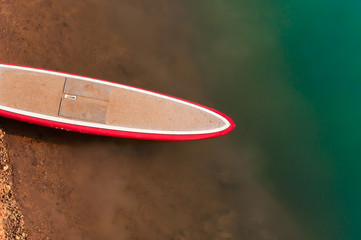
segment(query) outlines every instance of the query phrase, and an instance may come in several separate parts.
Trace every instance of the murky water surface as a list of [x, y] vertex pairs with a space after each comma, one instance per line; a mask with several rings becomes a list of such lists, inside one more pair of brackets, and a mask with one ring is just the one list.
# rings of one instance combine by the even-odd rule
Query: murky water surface
[[[31, 239], [143, 239], [290, 239], [303, 238], [298, 226], [281, 205], [258, 185], [249, 166], [249, 160], [253, 158], [252, 151], [240, 151], [230, 136], [201, 141], [183, 142], [157, 142], [100, 137], [54, 130], [5, 119], [0, 119], [7, 133], [6, 140], [14, 171], [14, 183], [17, 198]], [[104, 79], [149, 89], [191, 100], [213, 107], [218, 107], [205, 96], [199, 70], [192, 56], [193, 47], [191, 43], [196, 29], [192, 23], [189, 8], [177, 1], [84, 0], [74, 1], [67, 0], [57, 1], [40, 0], [8, 1], [0, 1], [0, 61], [15, 64], [44, 68]]]
[[204, 84], [203, 88], [209, 98], [222, 105], [223, 110], [228, 109], [238, 124], [234, 137], [238, 139], [238, 146], [242, 152], [251, 151], [253, 169], [262, 183], [283, 205], [292, 216], [296, 218], [303, 231], [309, 233], [315, 239], [361, 239], [360, 218], [361, 214], [360, 173], [360, 146], [360, 81], [361, 29], [360, 1], [293, 0], [277, 1], [234, 0], [222, 1], [217, 0], [201, 1], [187, 1], [191, 5], [192, 19], [199, 30], [195, 32], [195, 60], [200, 67]]

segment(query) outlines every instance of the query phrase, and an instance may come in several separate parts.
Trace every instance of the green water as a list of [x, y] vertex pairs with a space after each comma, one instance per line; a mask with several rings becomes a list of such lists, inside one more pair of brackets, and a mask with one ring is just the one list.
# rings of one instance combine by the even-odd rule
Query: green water
[[292, 217], [296, 219], [303, 231], [315, 239], [361, 239], [361, 96], [361, 4], [357, 1], [329, 1], [315, 0], [275, 1], [249, 0], [198, 0], [189, 3], [192, 10], [192, 20], [199, 30], [194, 32], [194, 57], [202, 70], [204, 85], [209, 97], [218, 103], [219, 107], [234, 118], [237, 127], [232, 136], [237, 140], [240, 151], [251, 148], [254, 153], [254, 170], [262, 183], [282, 204]]

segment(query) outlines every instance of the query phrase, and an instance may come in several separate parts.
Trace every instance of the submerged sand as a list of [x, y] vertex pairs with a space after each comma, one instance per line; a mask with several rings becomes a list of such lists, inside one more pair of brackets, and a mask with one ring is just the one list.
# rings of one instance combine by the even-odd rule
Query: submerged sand
[[[176, 240], [191, 239], [302, 239], [299, 229], [280, 204], [262, 189], [253, 178], [247, 162], [253, 157], [245, 151], [241, 152], [229, 136], [202, 141], [184, 142], [156, 142], [98, 137], [54, 130], [1, 118], [2, 127], [8, 132], [0, 143], [0, 153], [8, 153], [1, 163], [9, 166], [7, 170], [0, 172], [0, 178], [3, 183], [0, 187], [4, 198], [8, 198], [10, 187], [11, 197], [2, 204], [2, 227], [0, 234], [4, 239], [24, 238], [33, 239], [168, 239]], [[117, 0], [96, 1], [92, 0], [71, 1], [29, 0], [1, 0], [0, 5], [0, 62], [24, 65], [62, 71], [110, 80], [166, 93], [212, 106], [202, 94], [202, 83], [191, 56], [191, 44], [192, 32], [196, 30], [190, 22], [187, 9], [177, 1]], [[10, 228], [6, 223], [14, 214], [16, 222]]]

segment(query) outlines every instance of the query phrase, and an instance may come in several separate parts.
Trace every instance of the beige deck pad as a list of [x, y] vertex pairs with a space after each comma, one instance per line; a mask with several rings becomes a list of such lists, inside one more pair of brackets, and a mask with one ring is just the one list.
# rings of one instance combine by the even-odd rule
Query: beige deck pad
[[75, 95], [80, 96], [96, 99], [105, 101], [109, 101], [111, 93], [112, 87], [107, 85], [96, 83], [78, 79], [70, 78], [66, 78], [66, 79], [63, 92], [67, 94]]
[[65, 77], [28, 71], [14, 70], [10, 69], [8, 70], [3, 70], [0, 79], [0, 104], [9, 107], [25, 111], [54, 116], [58, 114], [60, 100], [63, 95], [62, 91], [64, 85]]
[[59, 116], [67, 117], [72, 118], [88, 121], [101, 123], [105, 123], [107, 115], [108, 107], [107, 105], [99, 104], [82, 100], [77, 100], [62, 98], [61, 100], [59, 112]]

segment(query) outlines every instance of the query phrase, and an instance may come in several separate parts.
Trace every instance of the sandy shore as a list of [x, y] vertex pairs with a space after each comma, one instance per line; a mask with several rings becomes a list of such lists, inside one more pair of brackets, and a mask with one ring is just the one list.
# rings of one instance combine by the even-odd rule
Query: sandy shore
[[4, 130], [0, 130], [0, 191], [1, 195], [0, 208], [0, 239], [14, 239], [18, 240], [23, 239], [27, 239], [28, 236], [24, 228], [24, 223], [23, 216], [19, 210], [18, 205], [16, 201], [13, 185], [12, 177], [13, 173], [10, 163], [9, 158], [4, 140], [5, 134]]
[[[2, 127], [8, 132], [0, 143], [0, 153], [8, 152], [9, 158], [0, 159], [2, 166], [9, 166], [8, 170], [0, 172], [3, 183], [0, 187], [4, 197], [9, 186], [13, 197], [1, 206], [3, 219], [0, 235], [13, 239], [16, 235], [21, 239], [169, 239], [175, 240], [192, 239], [216, 239], [220, 240], [247, 239], [302, 239], [296, 226], [282, 207], [254, 181], [247, 164], [248, 158], [246, 152], [241, 153], [229, 136], [203, 141], [169, 143], [97, 137], [54, 130], [1, 118]], [[188, 21], [187, 9], [176, 1], [118, 0], [97, 1], [93, 0], [72, 1], [28, 0], [1, 0], [0, 5], [0, 62], [44, 68], [110, 80], [166, 93], [212, 106], [202, 94], [202, 83], [192, 58], [190, 43], [194, 29]], [[11, 204], [17, 217], [16, 231], [5, 224], [11, 214], [8, 210]]]

